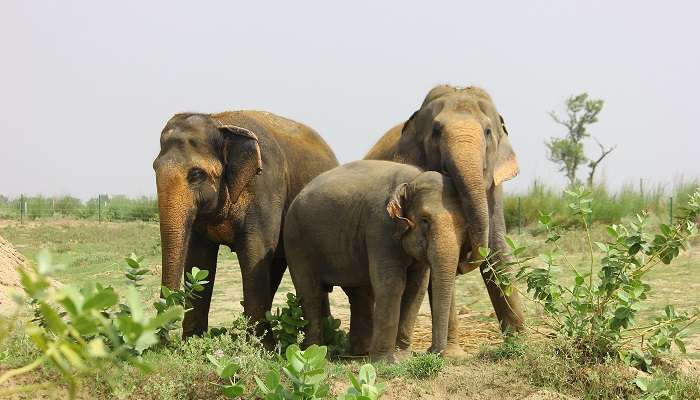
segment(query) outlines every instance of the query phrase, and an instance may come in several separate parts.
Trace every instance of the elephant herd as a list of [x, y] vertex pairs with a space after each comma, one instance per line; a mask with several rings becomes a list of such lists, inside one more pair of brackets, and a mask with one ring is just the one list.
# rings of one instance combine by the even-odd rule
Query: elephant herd
[[[307, 321], [305, 344], [323, 344], [323, 318], [330, 315], [328, 292], [339, 285], [350, 300], [350, 342], [353, 355], [368, 355], [374, 360], [395, 361], [410, 355], [414, 321], [427, 291], [432, 313], [432, 351], [447, 357], [460, 357], [454, 287], [455, 277], [481, 266], [479, 247], [491, 248], [497, 266], [507, 264], [502, 192], [502, 183], [518, 174], [518, 166], [503, 119], [488, 94], [480, 88], [440, 85], [429, 91], [420, 107], [406, 121], [390, 129], [361, 160], [340, 166], [332, 150], [314, 129], [268, 112], [237, 111], [214, 114], [180, 113], [169, 119], [160, 136], [160, 152], [153, 164], [156, 175], [162, 247], [162, 284], [172, 289], [179, 288], [184, 272], [195, 266], [210, 271], [210, 281], [183, 320], [183, 337], [205, 333], [220, 245], [226, 245], [237, 254], [242, 273], [244, 314], [256, 324], [256, 332], [267, 346], [275, 346], [264, 319], [287, 266]], [[523, 317], [517, 291], [504, 295], [492, 278], [493, 270], [481, 267], [481, 272], [502, 331], [522, 329]]]

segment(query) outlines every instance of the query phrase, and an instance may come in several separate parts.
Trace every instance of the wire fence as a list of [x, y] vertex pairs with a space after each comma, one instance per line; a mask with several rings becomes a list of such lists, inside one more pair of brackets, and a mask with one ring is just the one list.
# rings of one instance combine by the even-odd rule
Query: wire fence
[[122, 195], [113, 196], [101, 194], [86, 201], [68, 196], [59, 197], [27, 196], [22, 195], [14, 199], [10, 199], [0, 196], [0, 219], [13, 219], [23, 222], [42, 218], [63, 217], [102, 221], [158, 221], [159, 217], [156, 199], [149, 197], [130, 198]]
[[[100, 221], [142, 221], [155, 222], [159, 221], [157, 199], [146, 196], [135, 198], [119, 195], [100, 194], [86, 201], [69, 196], [58, 197], [26, 196], [10, 199], [0, 195], [0, 219], [15, 220], [22, 222], [43, 218], [73, 218]], [[665, 196], [660, 192], [651, 195], [642, 193], [638, 194], [622, 192], [615, 194], [611, 194], [604, 191], [593, 192], [594, 198], [590, 222], [615, 223], [642, 210], [646, 210], [655, 214], [661, 222], [672, 223], [674, 216], [674, 196]], [[565, 218], [569, 214], [566, 209], [569, 202], [560, 194], [535, 187], [529, 193], [522, 195], [513, 195], [505, 197], [505, 219], [509, 231], [521, 233], [524, 227], [537, 223], [540, 211], [552, 211], [560, 218]], [[691, 190], [687, 189], [674, 194], [682, 202]], [[575, 224], [576, 221], [559, 220], [566, 224]], [[697, 182], [691, 188], [697, 189]]]

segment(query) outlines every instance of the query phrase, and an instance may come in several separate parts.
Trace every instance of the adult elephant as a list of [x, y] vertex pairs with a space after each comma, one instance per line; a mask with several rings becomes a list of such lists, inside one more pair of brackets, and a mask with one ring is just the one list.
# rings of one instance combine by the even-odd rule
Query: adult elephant
[[[265, 330], [265, 312], [269, 309], [286, 267], [281, 230], [282, 221], [289, 205], [298, 192], [315, 176], [338, 165], [337, 159], [325, 141], [312, 128], [271, 113], [258, 111], [234, 111], [215, 114], [183, 113], [174, 115], [163, 129], [160, 140], [161, 150], [153, 164], [156, 176], [162, 249], [162, 284], [172, 289], [179, 288], [184, 272], [195, 266], [209, 271], [209, 282], [198, 299], [193, 300], [192, 309], [183, 320], [183, 337], [204, 333], [208, 328], [208, 314], [216, 272], [218, 245], [226, 245], [237, 254], [242, 273], [244, 314], [258, 324], [257, 333], [262, 336]], [[267, 334], [265, 340], [268, 346], [273, 342]]]
[[[390, 129], [369, 151], [364, 159], [391, 160], [415, 165], [424, 169], [442, 172], [453, 179], [467, 220], [469, 241], [467, 250], [471, 249], [471, 260], [479, 259], [478, 247], [487, 247], [496, 252], [498, 264], [503, 265], [508, 248], [504, 239], [506, 231], [503, 210], [502, 183], [517, 175], [519, 171], [515, 154], [508, 139], [508, 134], [503, 119], [498, 112], [490, 96], [482, 89], [475, 87], [460, 88], [442, 84], [434, 88], [428, 93], [419, 109], [406, 121]], [[517, 291], [506, 297], [492, 279], [492, 273], [482, 266], [481, 273], [503, 332], [522, 329], [524, 320]], [[448, 341], [450, 346], [458, 346], [456, 312], [453, 300]], [[460, 265], [461, 273], [469, 270]]]

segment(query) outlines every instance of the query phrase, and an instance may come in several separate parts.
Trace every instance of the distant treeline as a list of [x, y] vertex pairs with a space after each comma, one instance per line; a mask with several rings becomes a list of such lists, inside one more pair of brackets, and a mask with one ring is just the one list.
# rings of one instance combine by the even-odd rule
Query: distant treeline
[[[50, 197], [37, 196], [10, 198], [0, 195], [0, 219], [20, 219], [20, 201], [24, 200], [25, 206], [21, 217], [28, 220], [49, 217], [68, 217], [86, 219], [99, 219], [111, 221], [158, 221], [157, 199], [145, 196], [133, 198], [121, 195], [102, 195], [85, 201], [69, 196]], [[643, 210], [648, 211], [662, 221], [668, 221], [673, 206], [674, 215], [679, 215], [680, 209], [687, 200], [688, 196], [700, 187], [700, 181], [677, 182], [671, 192], [661, 185], [647, 189], [628, 185], [615, 192], [611, 192], [601, 185], [592, 189], [592, 222], [616, 223]], [[505, 220], [510, 230], [517, 229], [518, 225], [523, 227], [537, 223], [540, 210], [554, 213], [554, 219], [566, 225], [576, 224], [574, 220], [569, 217], [567, 197], [560, 191], [535, 180], [526, 193], [505, 195]]]

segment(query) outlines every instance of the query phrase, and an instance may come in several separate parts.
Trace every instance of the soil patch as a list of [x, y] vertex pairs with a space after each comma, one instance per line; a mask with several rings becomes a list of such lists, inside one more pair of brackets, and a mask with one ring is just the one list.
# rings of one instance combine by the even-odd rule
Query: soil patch
[[21, 290], [20, 278], [17, 269], [21, 267], [25, 264], [26, 260], [23, 255], [18, 252], [7, 240], [0, 236], [0, 314], [7, 315], [13, 312], [16, 308], [16, 304], [12, 298], [12, 293]]

